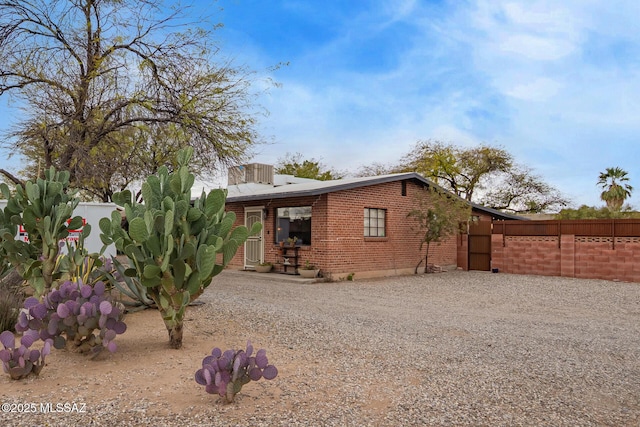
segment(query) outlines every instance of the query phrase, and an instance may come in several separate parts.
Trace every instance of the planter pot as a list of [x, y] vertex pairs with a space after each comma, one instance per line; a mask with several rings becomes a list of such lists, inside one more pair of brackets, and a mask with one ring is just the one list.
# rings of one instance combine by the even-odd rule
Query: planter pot
[[272, 265], [256, 265], [255, 267], [255, 271], [261, 273], [267, 273], [271, 271], [272, 267]]
[[313, 278], [317, 277], [319, 270], [317, 269], [313, 270], [305, 269], [298, 269], [298, 272], [301, 277], [308, 278]]

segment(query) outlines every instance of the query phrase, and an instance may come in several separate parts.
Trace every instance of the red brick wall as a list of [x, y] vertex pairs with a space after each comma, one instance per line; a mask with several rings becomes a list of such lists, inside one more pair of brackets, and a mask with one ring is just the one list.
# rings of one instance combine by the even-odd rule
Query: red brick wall
[[468, 250], [469, 252], [468, 241], [468, 234], [465, 233], [457, 237], [458, 241], [457, 246], [457, 267], [458, 267], [468, 272], [469, 266], [469, 257]]
[[[226, 203], [226, 211], [233, 211], [236, 215], [236, 221], [235, 226], [244, 225], [244, 209], [261, 207], [267, 212], [263, 225], [264, 255], [264, 260], [270, 262], [275, 263], [282, 260], [278, 252], [280, 246], [275, 242], [276, 230], [276, 208], [298, 206], [312, 206], [312, 246], [302, 246], [299, 252], [301, 257], [302, 265], [308, 259], [313, 263], [315, 245], [317, 241], [322, 238], [325, 227], [322, 223], [321, 219], [326, 217], [326, 194], [321, 196], [303, 197], [292, 199], [287, 199], [265, 200], [253, 202], [239, 203]], [[232, 267], [244, 267], [244, 245], [238, 251], [230, 264]]]
[[501, 234], [494, 234], [492, 242], [492, 267], [508, 273], [546, 275], [640, 282], [640, 237], [618, 237], [614, 240], [610, 237], [585, 237], [569, 235], [562, 235], [559, 243], [557, 237], [519, 236], [508, 236], [505, 240]]
[[[413, 207], [416, 191], [422, 191], [420, 187], [410, 182], [407, 183], [407, 196], [401, 196], [401, 182], [397, 181], [330, 193], [315, 197], [284, 199], [243, 204], [229, 202], [226, 209], [235, 211], [238, 217], [237, 225], [244, 221], [244, 207], [265, 206], [270, 213], [264, 224], [265, 261], [275, 262], [280, 260], [274, 238], [275, 215], [274, 208], [278, 207], [312, 205], [312, 245], [300, 248], [302, 264], [308, 259], [323, 271], [324, 275], [336, 279], [343, 278], [352, 273], [356, 273], [356, 278], [412, 273], [419, 260], [424, 257], [426, 247], [419, 251], [420, 241], [415, 221], [406, 215]], [[431, 244], [429, 251], [429, 263], [446, 266], [457, 265], [457, 242], [459, 237], [452, 236], [440, 244]], [[386, 238], [365, 238], [363, 220], [364, 208], [386, 209]], [[242, 247], [233, 261], [233, 266], [242, 267], [244, 254]]]

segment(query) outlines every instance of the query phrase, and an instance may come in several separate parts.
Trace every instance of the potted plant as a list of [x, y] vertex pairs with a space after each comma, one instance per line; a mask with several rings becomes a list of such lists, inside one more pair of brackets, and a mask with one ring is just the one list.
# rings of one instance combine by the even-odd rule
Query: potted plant
[[255, 271], [261, 273], [267, 273], [271, 271], [273, 265], [269, 262], [265, 262], [255, 265]]
[[319, 272], [319, 269], [315, 269], [317, 268], [307, 260], [304, 266], [299, 267], [298, 270], [299, 275], [305, 278], [316, 278]]
[[287, 238], [287, 243], [289, 247], [294, 247], [298, 239], [295, 235], [294, 237], [291, 237]]

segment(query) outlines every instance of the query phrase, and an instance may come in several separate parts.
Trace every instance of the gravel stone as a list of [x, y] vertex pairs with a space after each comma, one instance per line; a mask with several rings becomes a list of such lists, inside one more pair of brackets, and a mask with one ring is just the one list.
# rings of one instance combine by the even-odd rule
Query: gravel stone
[[[640, 285], [636, 283], [461, 271], [350, 282], [324, 283], [290, 282], [276, 274], [262, 275], [246, 272], [224, 271], [199, 299], [205, 304], [190, 308], [189, 317], [207, 323], [231, 318], [240, 328], [257, 334], [281, 373], [274, 381], [252, 383], [252, 387], [267, 391], [276, 386], [280, 389], [276, 398], [239, 398], [237, 405], [254, 407], [246, 418], [231, 415], [232, 407], [212, 406], [209, 411], [193, 413], [189, 410], [167, 416], [156, 413], [150, 389], [149, 396], [131, 398], [124, 387], [121, 399], [101, 403], [85, 414], [66, 414], [47, 418], [31, 414], [0, 413], [0, 425], [46, 425], [267, 426], [395, 426], [404, 425], [457, 426], [640, 426]], [[3, 396], [2, 404], [20, 401], [14, 396]], [[122, 410], [122, 400], [130, 400]]]

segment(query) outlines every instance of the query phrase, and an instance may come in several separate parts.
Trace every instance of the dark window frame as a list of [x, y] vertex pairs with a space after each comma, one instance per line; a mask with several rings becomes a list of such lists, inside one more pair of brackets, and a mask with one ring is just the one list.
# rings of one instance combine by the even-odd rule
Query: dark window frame
[[[384, 238], [388, 237], [387, 228], [387, 209], [381, 208], [364, 208], [363, 213], [363, 223], [364, 229], [363, 233], [365, 238]], [[383, 214], [382, 218], [379, 213]], [[375, 216], [371, 214], [375, 212]], [[382, 220], [382, 224], [380, 224], [381, 218]], [[375, 230], [375, 234], [371, 232]]]
[[[274, 208], [274, 243], [278, 244], [281, 240], [286, 242], [287, 238], [298, 237], [296, 244], [298, 246], [310, 246], [312, 243], [312, 224], [313, 210], [311, 205], [298, 205], [296, 206], [286, 206]], [[301, 217], [291, 221], [291, 214]], [[301, 215], [306, 212], [300, 212], [303, 210], [308, 210], [308, 217]]]

